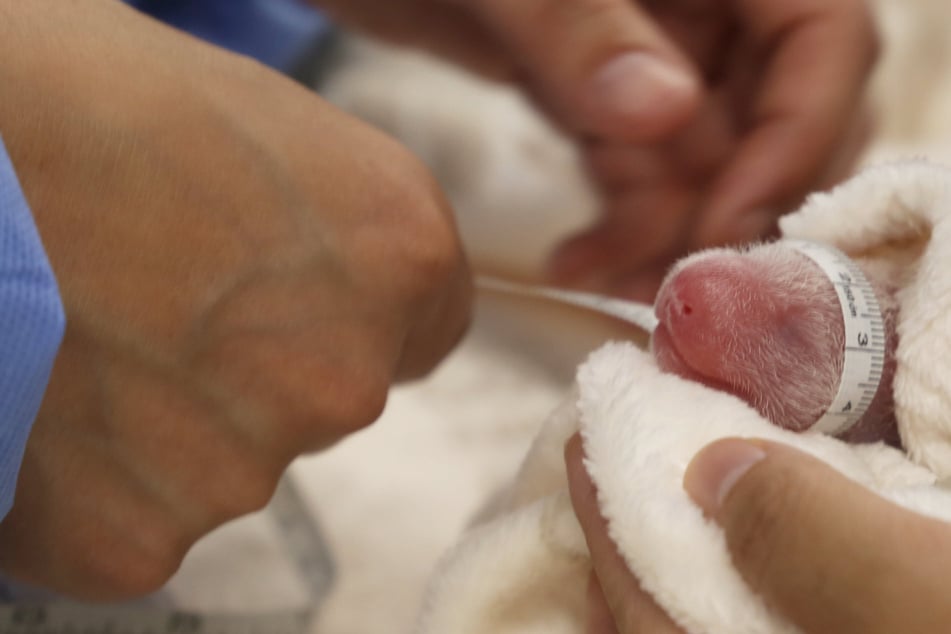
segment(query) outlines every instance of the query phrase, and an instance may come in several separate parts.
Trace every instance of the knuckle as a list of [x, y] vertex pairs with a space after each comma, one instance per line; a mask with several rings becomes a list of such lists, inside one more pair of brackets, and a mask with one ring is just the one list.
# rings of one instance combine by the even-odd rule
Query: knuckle
[[93, 549], [77, 566], [75, 577], [82, 580], [82, 592], [87, 598], [97, 600], [120, 600], [136, 598], [155, 592], [163, 586], [178, 569], [187, 550], [179, 536], [170, 531], [162, 531], [151, 529], [147, 543], [141, 538], [143, 533], [139, 532], [135, 543], [128, 540], [117, 540], [107, 549]]
[[840, 24], [849, 26], [843, 26], [842, 31], [849, 31], [848, 38], [860, 53], [864, 71], [867, 75], [874, 69], [882, 54], [884, 45], [879, 23], [874, 9], [866, 2], [862, 0], [851, 0], [841, 4], [839, 8]]
[[380, 417], [385, 407], [388, 395], [389, 381], [375, 378], [369, 378], [355, 374], [352, 378], [344, 380], [339, 390], [331, 397], [325, 417], [336, 434], [342, 436], [364, 429]]
[[213, 528], [227, 521], [262, 510], [270, 501], [282, 472], [282, 468], [265, 466], [262, 461], [251, 456], [244, 460], [234, 460], [229, 464], [227, 477], [223, 478], [217, 488], [211, 490], [211, 498], [207, 502], [211, 512]]
[[422, 233], [425, 237], [423, 244], [413, 250], [409, 263], [414, 279], [418, 280], [421, 291], [428, 291], [434, 289], [442, 289], [460, 267], [462, 257], [458, 241], [454, 238], [454, 231], [448, 223], [441, 221], [434, 227], [432, 222]]
[[404, 152], [401, 166], [396, 168], [388, 189], [389, 226], [385, 227], [385, 235], [390, 251], [390, 264], [394, 265], [399, 276], [410, 288], [423, 293], [442, 286], [463, 261], [462, 251], [449, 205], [431, 173], [415, 158]]
[[122, 583], [128, 596], [135, 597], [144, 596], [158, 591], [173, 575], [178, 570], [184, 556], [183, 552], [160, 557], [152, 555], [134, 558], [123, 572]]
[[463, 337], [471, 324], [472, 319], [473, 285], [467, 276], [459, 275], [459, 281], [436, 307], [436, 311], [422, 315], [411, 327], [402, 349], [396, 375], [396, 380], [418, 379], [432, 370]]
[[[362, 371], [353, 367], [338, 367], [323, 376], [320, 389], [314, 391], [305, 399], [298, 402], [293, 409], [284, 412], [275, 431], [277, 444], [295, 456], [303, 452], [327, 446], [346, 436], [366, 428], [380, 417], [387, 402], [389, 379], [371, 377], [374, 371], [369, 369]], [[260, 492], [255, 495], [259, 499], [264, 496]]]

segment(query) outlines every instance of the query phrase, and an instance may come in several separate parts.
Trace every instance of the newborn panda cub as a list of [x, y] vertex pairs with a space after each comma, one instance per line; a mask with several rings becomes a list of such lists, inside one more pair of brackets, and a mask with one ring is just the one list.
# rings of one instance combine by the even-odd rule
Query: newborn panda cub
[[[837, 293], [828, 277], [812, 259], [789, 246], [778, 242], [754, 246], [744, 251], [718, 249], [705, 251], [681, 260], [666, 277], [654, 305], [659, 322], [651, 341], [652, 353], [661, 369], [740, 397], [776, 425], [795, 431], [807, 431], [824, 413], [837, 394], [845, 353], [845, 329]], [[883, 312], [886, 334], [886, 357], [878, 390], [863, 417], [838, 437], [849, 442], [883, 441], [899, 446], [891, 387], [895, 366], [897, 304], [891, 290], [865, 270]]]

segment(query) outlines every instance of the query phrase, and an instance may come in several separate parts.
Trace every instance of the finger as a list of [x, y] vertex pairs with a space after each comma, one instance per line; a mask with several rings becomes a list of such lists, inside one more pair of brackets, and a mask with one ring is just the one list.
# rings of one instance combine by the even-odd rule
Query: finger
[[[584, 466], [584, 459], [580, 436], [576, 434], [565, 446], [565, 455], [572, 503], [585, 535], [597, 579], [605, 602], [620, 634], [636, 634], [646, 632], [654, 634], [682, 634], [682, 630], [678, 627], [641, 587], [617, 551], [616, 546], [609, 536], [607, 523], [601, 515], [597, 501], [597, 494]], [[612, 630], [604, 630], [604, 604], [599, 604], [599, 597], [591, 607], [589, 624], [596, 624], [603, 629], [593, 631], [599, 634], [606, 634]]]
[[645, 272], [660, 260], [666, 260], [672, 252], [677, 254], [686, 249], [686, 238], [697, 204], [694, 191], [675, 182], [651, 184], [650, 188], [634, 190], [622, 195], [617, 194], [609, 203], [602, 221], [583, 233], [568, 239], [557, 247], [550, 260], [548, 274], [557, 284], [602, 292], [615, 292], [626, 285], [633, 278]]
[[653, 304], [664, 279], [673, 264], [682, 253], [678, 250], [649, 264], [626, 276], [616, 278], [612, 287], [612, 295], [644, 303]]
[[513, 58], [521, 61], [529, 83], [533, 84], [545, 99], [556, 103], [553, 109], [566, 117], [569, 128], [583, 134], [637, 142], [662, 137], [687, 121], [700, 99], [700, 82], [691, 64], [669, 40], [646, 13], [627, 0], [475, 0], [473, 8], [506, 45]]
[[860, 0], [777, 2], [766, 0], [737, 0], [737, 10], [752, 38], [753, 49], [748, 56], [768, 55], [765, 70], [752, 103], [747, 136], [712, 191], [711, 201], [694, 236], [694, 247], [750, 241], [779, 211], [776, 206], [795, 202], [817, 182], [864, 95], [865, 84], [877, 55], [876, 33], [868, 4]]
[[604, 595], [596, 574], [593, 570], [589, 576], [587, 596], [587, 610], [585, 630], [585, 634], [620, 634], [609, 606]]
[[697, 67], [704, 78], [715, 81], [722, 73], [730, 52], [736, 41], [735, 25], [731, 11], [724, 9], [722, 0], [702, 0], [695, 2], [661, 0], [657, 2], [643, 2], [667, 36]]
[[849, 124], [836, 153], [828, 163], [817, 185], [818, 189], [823, 190], [828, 189], [836, 185], [853, 174], [873, 135], [875, 127], [874, 117], [868, 107], [862, 107], [856, 116]]
[[650, 146], [609, 142], [590, 143], [584, 150], [584, 160], [589, 175], [604, 195], [621, 194], [632, 189], [652, 185], [663, 179], [670, 179], [674, 173], [675, 163], [669, 153]]
[[468, 261], [461, 256], [443, 275], [444, 279], [439, 286], [440, 292], [427, 298], [406, 336], [396, 378], [401, 381], [419, 378], [430, 371], [449, 354], [464, 336], [471, 322], [474, 287]]
[[699, 190], [701, 184], [705, 190], [716, 174], [736, 150], [739, 141], [732, 111], [731, 96], [723, 89], [710, 92], [692, 120], [671, 140], [669, 152], [676, 158], [677, 167], [681, 173], [695, 180]]
[[951, 607], [941, 586], [951, 561], [951, 525], [900, 509], [810, 456], [784, 445], [728, 438], [711, 444], [696, 455], [686, 471], [683, 485], [698, 504], [723, 527], [733, 561], [752, 589], [782, 614], [811, 634], [832, 634], [948, 631], [951, 626]]
[[649, 301], [659, 285], [655, 270], [664, 272], [671, 263], [687, 251], [692, 226], [711, 174], [735, 148], [736, 139], [725, 117], [724, 95], [712, 93], [689, 123], [665, 144], [648, 147], [617, 143], [588, 143], [585, 154], [588, 168], [605, 197], [605, 218], [599, 225], [564, 242], [552, 256], [549, 271], [554, 281], [562, 285], [580, 286]]

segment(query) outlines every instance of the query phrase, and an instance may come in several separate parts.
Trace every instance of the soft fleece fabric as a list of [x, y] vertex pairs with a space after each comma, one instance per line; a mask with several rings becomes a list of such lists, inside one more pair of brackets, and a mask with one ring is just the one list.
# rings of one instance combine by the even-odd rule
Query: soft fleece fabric
[[600, 506], [622, 555], [641, 583], [686, 631], [707, 634], [752, 634], [796, 632], [796, 628], [768, 610], [746, 586], [732, 566], [720, 528], [705, 519], [682, 489], [683, 470], [698, 450], [713, 440], [729, 436], [761, 437], [793, 445], [820, 458], [854, 480], [907, 508], [951, 521], [951, 494], [939, 484], [951, 471], [951, 321], [951, 171], [919, 160], [870, 169], [829, 193], [813, 195], [799, 211], [783, 219], [781, 227], [785, 236], [829, 242], [885, 274], [900, 290], [898, 367], [894, 387], [899, 426], [907, 454], [880, 444], [853, 446], [816, 433], [796, 434], [774, 427], [739, 399], [659, 372], [649, 354], [630, 344], [612, 343], [594, 353], [577, 373], [576, 391], [543, 427], [516, 480], [448, 555], [434, 577], [418, 626], [419, 633], [568, 634], [582, 632], [586, 583], [590, 565], [581, 531], [571, 511], [562, 459], [563, 442], [580, 428], [588, 457], [587, 468], [599, 490]]

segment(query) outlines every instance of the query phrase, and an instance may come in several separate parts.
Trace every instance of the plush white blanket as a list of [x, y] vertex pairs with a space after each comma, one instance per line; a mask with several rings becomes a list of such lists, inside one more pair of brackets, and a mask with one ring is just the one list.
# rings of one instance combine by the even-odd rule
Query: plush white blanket
[[644, 587], [686, 631], [707, 634], [794, 632], [795, 628], [765, 608], [732, 566], [720, 528], [706, 519], [682, 489], [683, 472], [694, 454], [711, 441], [728, 436], [761, 437], [793, 445], [818, 457], [856, 481], [909, 508], [951, 521], [951, 493], [936, 483], [951, 474], [951, 424], [947, 420], [951, 390], [951, 171], [915, 160], [871, 169], [828, 194], [813, 195], [802, 209], [782, 220], [784, 235], [828, 242], [873, 267], [900, 287], [898, 367], [894, 387], [899, 426], [907, 454], [881, 444], [854, 446], [816, 433], [796, 434], [773, 426], [739, 399], [658, 371], [649, 354], [630, 344], [612, 343], [594, 353], [578, 371], [575, 392], [544, 426], [514, 483], [449, 554], [434, 578], [418, 629], [422, 634], [581, 632], [589, 564], [584, 539], [571, 511], [562, 457], [562, 445], [574, 431], [581, 429], [590, 474], [599, 491], [599, 504], [621, 553]]

